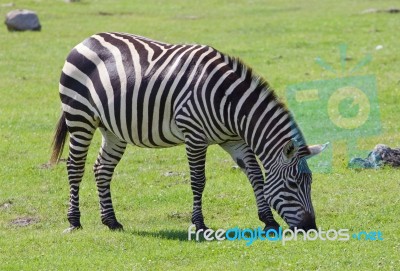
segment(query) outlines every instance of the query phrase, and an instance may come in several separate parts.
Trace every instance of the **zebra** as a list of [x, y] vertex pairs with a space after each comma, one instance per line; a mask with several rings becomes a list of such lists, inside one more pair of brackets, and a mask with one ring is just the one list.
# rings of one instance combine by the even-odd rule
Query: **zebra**
[[[128, 144], [145, 148], [164, 148], [184, 144], [190, 171], [190, 182], [193, 195], [192, 222], [198, 231], [207, 229], [202, 212], [202, 197], [206, 182], [205, 171], [206, 152], [209, 145], [217, 144], [229, 154], [248, 178], [255, 194], [258, 216], [261, 222], [265, 223], [265, 229], [280, 227], [271, 211], [273, 207], [291, 228], [316, 229], [315, 216], [311, 198], [311, 186], [312, 176], [306, 160], [322, 151], [327, 144], [308, 146], [291, 113], [277, 97], [270, 85], [239, 59], [225, 54], [209, 46], [194, 44], [168, 44], [133, 34], [111, 32], [95, 34], [75, 46], [70, 52], [62, 69], [59, 85], [59, 92], [62, 105], [62, 112], [55, 131], [50, 162], [54, 165], [60, 160], [66, 139], [69, 134], [69, 153], [67, 161], [67, 169], [70, 191], [67, 217], [70, 225], [66, 232], [81, 228], [79, 202], [79, 187], [84, 173], [87, 154], [94, 133], [98, 128], [103, 136], [99, 153], [93, 167], [99, 199], [102, 223], [112, 230], [122, 230], [123, 226], [117, 221], [112, 202], [110, 184], [114, 170], [123, 155]], [[265, 170], [265, 177], [257, 158]]]

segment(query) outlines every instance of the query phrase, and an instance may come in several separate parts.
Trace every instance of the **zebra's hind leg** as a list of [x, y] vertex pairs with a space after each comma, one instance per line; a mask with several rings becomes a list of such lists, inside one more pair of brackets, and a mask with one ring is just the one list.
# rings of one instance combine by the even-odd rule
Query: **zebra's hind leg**
[[196, 139], [189, 136], [188, 135], [186, 143], [186, 149], [189, 166], [190, 170], [191, 186], [193, 194], [193, 205], [192, 222], [196, 227], [196, 231], [200, 230], [204, 230], [208, 229], [204, 222], [204, 218], [202, 212], [202, 197], [205, 186], [206, 181], [205, 174], [205, 161], [206, 157], [207, 145], [200, 142]]
[[126, 148], [127, 143], [124, 141], [118, 138], [114, 134], [103, 128], [99, 128], [102, 134], [102, 144], [96, 161], [93, 167], [99, 196], [102, 223], [109, 227], [112, 230], [122, 230], [123, 226], [117, 221], [112, 203], [110, 184], [114, 170], [121, 158]]
[[70, 227], [64, 231], [65, 234], [74, 230], [82, 228], [80, 221], [79, 198], [79, 189], [82, 178], [84, 173], [87, 154], [94, 132], [96, 128], [90, 125], [86, 125], [83, 127], [69, 127], [70, 134], [69, 155], [67, 161], [67, 166], [68, 178], [70, 187], [70, 191], [69, 206], [67, 217], [70, 224]]
[[267, 203], [264, 197], [263, 189], [264, 185], [264, 178], [260, 167], [253, 152], [244, 141], [229, 141], [219, 145], [229, 153], [233, 159], [246, 175], [248, 178], [253, 189], [256, 200], [258, 212], [259, 219], [267, 226], [263, 229], [266, 231], [270, 229], [279, 230], [279, 225], [274, 218], [270, 207]]

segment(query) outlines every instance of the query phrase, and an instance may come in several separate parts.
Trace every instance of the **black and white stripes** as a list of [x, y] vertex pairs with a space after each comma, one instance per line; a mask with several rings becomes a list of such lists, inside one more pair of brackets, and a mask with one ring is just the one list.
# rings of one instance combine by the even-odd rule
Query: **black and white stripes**
[[[315, 220], [310, 195], [311, 176], [305, 158], [320, 152], [324, 146], [307, 147], [301, 133], [290, 114], [278, 100], [266, 82], [254, 75], [252, 71], [237, 59], [227, 56], [208, 46], [196, 45], [172, 45], [129, 34], [115, 33], [102, 33], [92, 36], [76, 46], [67, 57], [60, 80], [60, 94], [63, 112], [57, 128], [54, 144], [52, 161], [56, 162], [60, 157], [66, 135], [70, 134], [69, 155], [67, 165], [70, 187], [70, 203], [68, 218], [72, 229], [80, 228], [79, 187], [84, 171], [86, 156], [95, 130], [99, 128], [103, 136], [102, 144], [94, 169], [100, 201], [102, 222], [112, 229], [119, 229], [123, 226], [117, 222], [112, 205], [110, 186], [113, 172], [123, 154], [127, 144], [150, 148], [168, 147], [185, 143], [189, 163], [194, 203], [192, 221], [198, 229], [206, 228], [202, 212], [202, 196], [205, 185], [205, 164], [207, 147], [211, 144], [220, 144], [240, 166], [249, 179], [256, 197], [259, 217], [268, 227], [278, 227], [268, 206], [272, 205], [290, 226], [298, 226], [305, 229], [315, 227]], [[266, 182], [256, 158], [260, 159], [268, 177]]]

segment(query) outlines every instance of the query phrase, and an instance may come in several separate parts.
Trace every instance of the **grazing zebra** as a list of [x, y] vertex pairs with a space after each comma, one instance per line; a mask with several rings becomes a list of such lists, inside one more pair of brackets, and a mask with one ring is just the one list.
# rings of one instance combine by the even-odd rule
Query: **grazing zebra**
[[[311, 200], [311, 174], [305, 159], [321, 152], [326, 145], [307, 146], [301, 133], [288, 110], [277, 99], [273, 91], [265, 81], [258, 77], [243, 63], [208, 46], [198, 45], [176, 45], [163, 43], [139, 36], [120, 33], [100, 33], [87, 38], [70, 52], [62, 70], [59, 89], [62, 103], [62, 114], [55, 133], [51, 163], [56, 163], [60, 158], [66, 137], [70, 135], [69, 152], [67, 167], [70, 189], [68, 216], [71, 230], [81, 227], [79, 205], [79, 187], [83, 176], [86, 157], [95, 130], [99, 128], [102, 135], [102, 144], [94, 167], [94, 171], [100, 202], [102, 223], [114, 230], [123, 228], [116, 218], [112, 204], [110, 183], [114, 170], [121, 158], [128, 143], [144, 148], [162, 148], [185, 144], [190, 171], [191, 186], [193, 193], [193, 205], [192, 222], [198, 229], [207, 229], [202, 212], [202, 196], [205, 185], [205, 164], [207, 147], [211, 144], [218, 144], [231, 155], [233, 159], [248, 177], [255, 194], [259, 219], [269, 227], [276, 228], [280, 226], [275, 220], [270, 209], [271, 205], [289, 225], [307, 230], [316, 228], [315, 217]], [[256, 157], [258, 157], [266, 171], [267, 178], [266, 182]]]

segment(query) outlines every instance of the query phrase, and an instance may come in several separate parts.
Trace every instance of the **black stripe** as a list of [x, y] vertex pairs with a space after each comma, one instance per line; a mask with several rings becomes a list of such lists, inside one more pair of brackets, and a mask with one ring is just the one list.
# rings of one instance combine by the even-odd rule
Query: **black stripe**
[[[119, 133], [122, 134], [121, 125], [120, 110], [120, 104], [121, 88], [119, 75], [117, 70], [116, 61], [113, 55], [108, 48], [104, 47], [99, 41], [93, 38], [85, 40], [83, 44], [96, 53], [99, 58], [104, 62], [113, 91], [114, 103], [114, 112], [109, 112], [109, 114], [114, 114], [116, 123], [116, 127]], [[94, 79], [95, 77], [94, 83], [96, 91], [100, 89], [97, 85], [101, 85], [101, 89], [105, 91], [101, 83], [100, 79], [100, 75], [98, 73], [98, 79], [95, 73]], [[103, 36], [106, 42], [109, 42], [108, 38], [110, 36]], [[111, 123], [109, 118], [108, 120], [110, 124]], [[107, 76], [106, 74], [101, 76]], [[99, 96], [105, 94], [99, 94]], [[112, 45], [112, 40], [110, 42]], [[96, 69], [97, 73], [99, 71]], [[108, 101], [107, 106], [108, 108]], [[104, 102], [103, 106], [104, 108]]]

